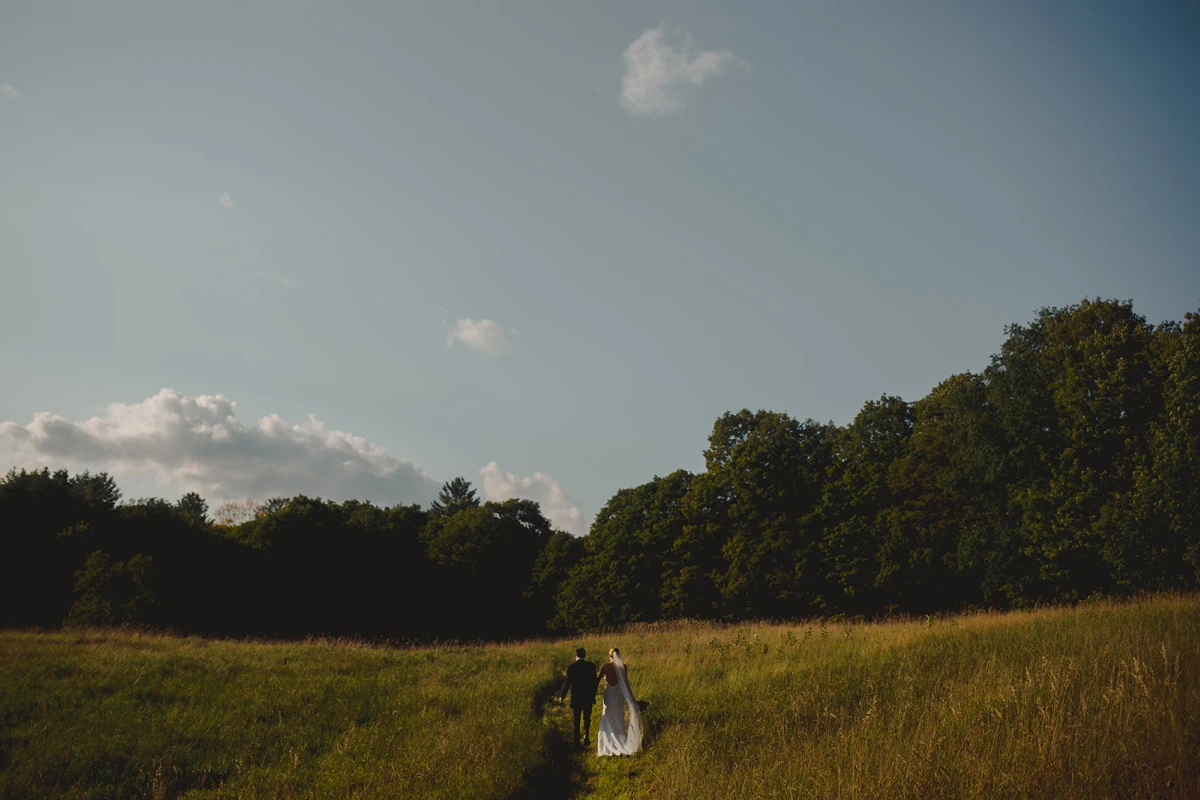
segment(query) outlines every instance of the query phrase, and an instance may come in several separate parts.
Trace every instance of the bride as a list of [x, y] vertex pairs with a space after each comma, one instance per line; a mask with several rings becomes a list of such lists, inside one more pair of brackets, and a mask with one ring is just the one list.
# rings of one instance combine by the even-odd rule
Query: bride
[[597, 683], [606, 682], [602, 703], [602, 712], [597, 740], [597, 756], [630, 755], [641, 750], [642, 726], [639, 706], [629, 686], [627, 671], [618, 649], [614, 647], [609, 652], [610, 661], [601, 667]]

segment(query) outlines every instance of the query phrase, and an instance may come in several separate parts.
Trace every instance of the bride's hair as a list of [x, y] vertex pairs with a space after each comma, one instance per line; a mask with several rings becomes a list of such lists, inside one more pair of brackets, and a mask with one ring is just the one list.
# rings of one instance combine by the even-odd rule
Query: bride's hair
[[614, 654], [619, 654], [619, 649], [615, 647], [609, 649], [609, 654], [610, 660]]

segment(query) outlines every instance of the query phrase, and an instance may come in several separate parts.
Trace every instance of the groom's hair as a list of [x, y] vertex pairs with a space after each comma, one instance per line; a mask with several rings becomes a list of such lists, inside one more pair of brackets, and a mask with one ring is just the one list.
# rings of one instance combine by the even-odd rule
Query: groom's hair
[[585, 649], [581, 647], [575, 651], [578, 658], [583, 659], [586, 655]]

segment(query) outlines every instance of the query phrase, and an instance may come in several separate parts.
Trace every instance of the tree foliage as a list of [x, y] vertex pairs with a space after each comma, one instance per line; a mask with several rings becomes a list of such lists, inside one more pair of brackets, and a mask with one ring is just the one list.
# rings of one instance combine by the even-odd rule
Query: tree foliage
[[727, 412], [715, 421], [698, 475], [681, 470], [614, 493], [582, 539], [554, 530], [535, 502], [481, 502], [465, 478], [453, 479], [429, 508], [295, 497], [224, 504], [210, 521], [206, 500], [191, 492], [175, 503], [153, 498], [123, 503], [110, 476], [60, 471], [10, 471], [0, 482], [0, 625], [136, 624], [229, 635], [300, 636], [318, 634], [403, 638], [509, 638], [685, 617], [724, 619], [924, 613], [973, 607], [1009, 607], [1111, 594], [1196, 587], [1200, 573], [1200, 313], [1152, 327], [1129, 302], [1086, 300], [1075, 306], [1042, 309], [1030, 323], [1010, 325], [999, 351], [981, 372], [952, 375], [915, 403], [886, 395], [870, 401], [844, 427], [766, 410]]
[[[657, 523], [654, 482], [614, 495], [585, 540], [587, 554], [562, 586], [555, 623], [561, 629], [587, 629], [618, 622], [678, 617], [746, 618], [836, 614], [928, 613], [974, 606], [1016, 606], [1146, 590], [1195, 587], [1200, 575], [1200, 315], [1188, 313], [1183, 324], [1149, 325], [1128, 302], [1088, 300], [1071, 307], [1042, 309], [1031, 323], [1010, 325], [1000, 351], [982, 372], [951, 376], [914, 404], [889, 395], [868, 403], [844, 428], [766, 411], [727, 413], [715, 423], [705, 455], [706, 471], [693, 477], [678, 502], [677, 524], [667, 541], [642, 542]], [[638, 578], [639, 557], [660, 566], [658, 582]]]
[[450, 516], [462, 510], [479, 507], [480, 503], [475, 490], [470, 483], [460, 476], [444, 484], [440, 491], [438, 499], [432, 502], [430, 509], [431, 516]]
[[465, 480], [449, 483], [442, 514], [433, 515], [416, 505], [381, 506], [355, 500], [339, 503], [303, 496], [226, 504], [210, 522], [206, 501], [191, 492], [176, 502], [151, 497], [122, 504], [108, 475], [12, 471], [0, 481], [0, 541], [4, 624], [49, 626], [59, 624], [115, 625], [129, 623], [211, 634], [286, 637], [321, 635], [423, 639], [525, 637], [543, 632], [552, 613], [555, 593], [582, 550], [582, 541], [553, 529], [536, 504], [525, 499], [479, 505]]
[[136, 554], [126, 562], [112, 563], [108, 555], [100, 551], [94, 551], [87, 557], [82, 568], [75, 573], [75, 589], [77, 597], [66, 617], [66, 624], [99, 626], [139, 622], [145, 620], [144, 614], [156, 601], [147, 584], [154, 560], [143, 554]]

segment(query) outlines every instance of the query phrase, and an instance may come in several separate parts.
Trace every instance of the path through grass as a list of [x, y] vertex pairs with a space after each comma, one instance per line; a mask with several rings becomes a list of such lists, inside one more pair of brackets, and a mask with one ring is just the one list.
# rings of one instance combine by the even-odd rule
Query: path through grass
[[555, 702], [559, 677], [578, 640], [479, 647], [388, 649], [345, 643], [262, 644], [138, 635], [118, 632], [0, 633], [0, 798], [445, 798], [551, 800], [568, 797], [730, 800], [737, 798], [918, 798], [937, 797], [1200, 798], [1200, 596], [1170, 597], [1027, 612], [874, 624], [653, 625], [582, 641], [593, 655], [621, 646], [636, 694], [651, 702], [645, 751], [634, 758], [602, 758], [569, 750], [570, 712]]

